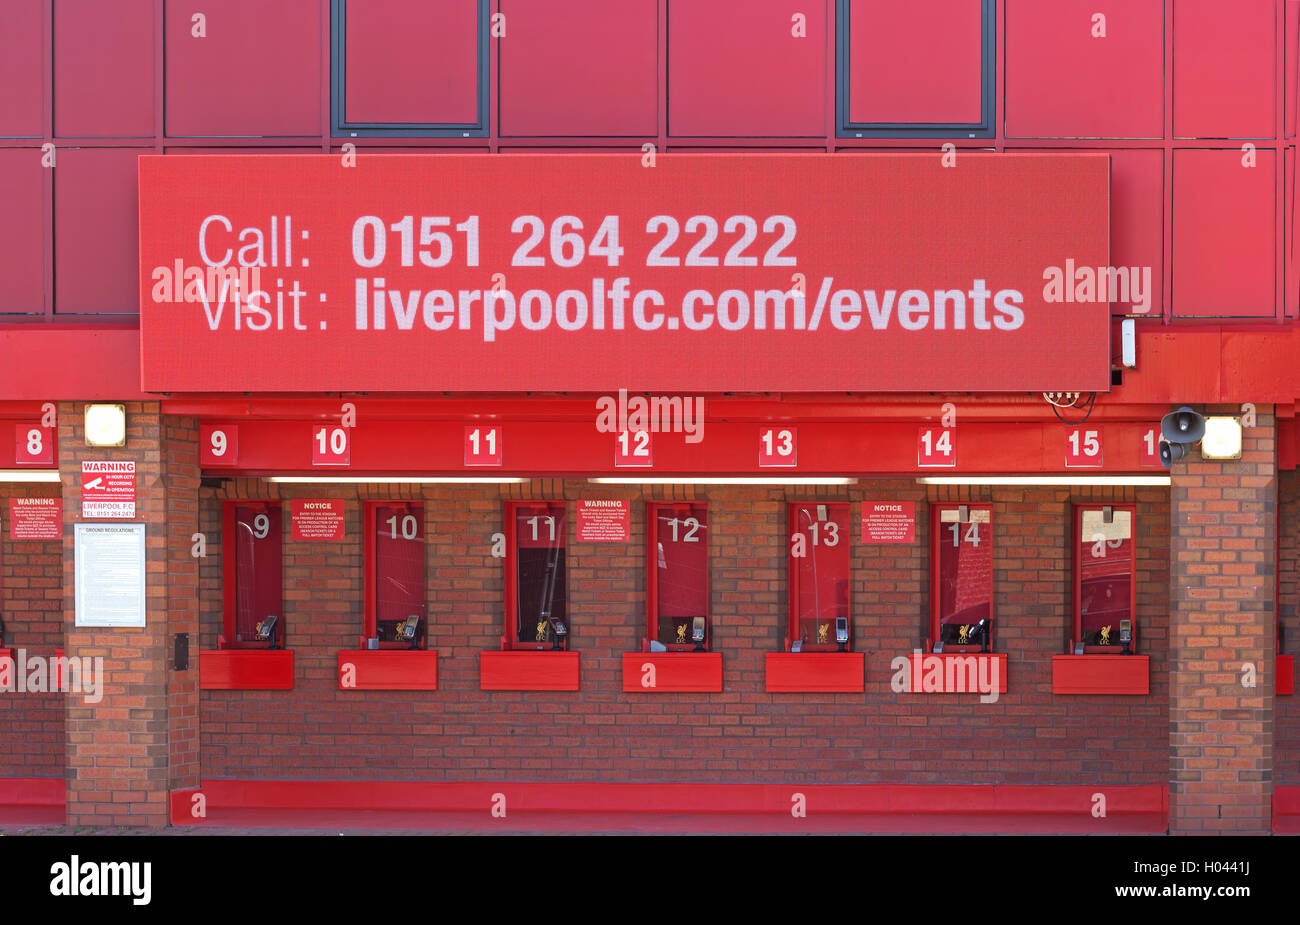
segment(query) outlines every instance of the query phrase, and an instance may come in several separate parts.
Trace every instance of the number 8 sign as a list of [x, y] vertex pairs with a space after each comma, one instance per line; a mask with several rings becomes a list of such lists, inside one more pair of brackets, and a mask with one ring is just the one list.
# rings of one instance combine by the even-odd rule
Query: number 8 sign
[[54, 465], [54, 428], [45, 428], [35, 424], [17, 424], [15, 431], [16, 440], [15, 451], [15, 461], [17, 465]]

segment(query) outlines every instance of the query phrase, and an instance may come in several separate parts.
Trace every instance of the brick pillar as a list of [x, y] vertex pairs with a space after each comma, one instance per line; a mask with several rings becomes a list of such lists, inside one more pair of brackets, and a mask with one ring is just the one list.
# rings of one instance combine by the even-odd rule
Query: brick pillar
[[[67, 817], [68, 825], [166, 826], [169, 788], [197, 783], [197, 664], [181, 676], [172, 670], [171, 632], [197, 632], [197, 565], [190, 556], [189, 536], [198, 530], [197, 427], [191, 422], [164, 419], [156, 402], [127, 402], [127, 442], [122, 448], [90, 448], [84, 441], [84, 402], [64, 402], [59, 404], [59, 467], [63, 485], [65, 533], [63, 552], [65, 649], [68, 657], [103, 657], [102, 700], [92, 704], [74, 693], [65, 696]], [[146, 524], [146, 628], [79, 628], [75, 626], [74, 524], [82, 522]], [[83, 460], [136, 461], [136, 517], [131, 521], [84, 521], [81, 515], [81, 464]]]
[[[1173, 466], [1171, 495], [1170, 744], [1170, 833], [1269, 833], [1272, 796], [1277, 495], [1276, 422], [1271, 406], [1259, 406], [1256, 426], [1244, 429], [1241, 461], [1203, 461], [1196, 450]], [[1240, 407], [1210, 408], [1201, 413], [1240, 414]], [[1244, 686], [1245, 666], [1254, 666], [1254, 687]]]

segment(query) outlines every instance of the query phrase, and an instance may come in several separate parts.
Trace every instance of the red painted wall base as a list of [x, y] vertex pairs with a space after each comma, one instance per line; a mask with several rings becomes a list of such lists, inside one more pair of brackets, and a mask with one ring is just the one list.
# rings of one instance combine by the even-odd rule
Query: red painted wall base
[[0, 778], [0, 826], [62, 825], [66, 820], [65, 800], [67, 783], [61, 778]]
[[[171, 792], [171, 817], [173, 825], [335, 827], [431, 829], [450, 826], [507, 829], [530, 828], [579, 831], [629, 825], [642, 830], [750, 831], [1077, 832], [1163, 832], [1167, 830], [1168, 790], [1162, 785], [1068, 786], [722, 784], [590, 782], [484, 782], [206, 780], [199, 789]], [[1101, 819], [1092, 816], [1093, 794], [1106, 793], [1108, 815]]]

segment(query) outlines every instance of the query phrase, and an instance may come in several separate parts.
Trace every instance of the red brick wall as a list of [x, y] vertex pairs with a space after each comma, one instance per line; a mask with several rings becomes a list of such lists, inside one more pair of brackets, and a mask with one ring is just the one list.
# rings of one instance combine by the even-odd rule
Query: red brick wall
[[[546, 779], [997, 783], [1165, 783], [1168, 774], [1167, 643], [1169, 516], [1165, 490], [1110, 490], [1095, 497], [1056, 489], [1011, 489], [978, 495], [995, 503], [997, 648], [1010, 653], [1009, 690], [996, 704], [980, 704], [974, 695], [896, 695], [890, 690], [891, 660], [921, 645], [929, 615], [925, 490], [909, 481], [877, 481], [840, 489], [701, 487], [693, 491], [710, 502], [712, 647], [724, 655], [723, 694], [623, 694], [620, 653], [637, 649], [644, 631], [644, 500], [691, 496], [689, 487], [599, 489], [583, 481], [512, 486], [423, 486], [390, 492], [363, 486], [361, 497], [424, 497], [429, 560], [430, 647], [440, 650], [440, 691], [424, 693], [339, 691], [335, 652], [358, 644], [362, 587], [359, 495], [353, 486], [273, 486], [246, 479], [203, 491], [202, 522], [210, 552], [200, 567], [204, 647], [213, 647], [221, 625], [221, 497], [346, 497], [348, 534], [344, 543], [284, 543], [286, 640], [297, 656], [296, 688], [285, 692], [202, 692], [202, 776], [287, 778]], [[502, 530], [503, 497], [627, 497], [634, 501], [630, 544], [577, 544], [571, 517], [568, 541], [572, 646], [582, 654], [582, 691], [575, 693], [482, 692], [478, 688], [478, 653], [496, 647], [502, 630], [503, 560], [490, 557], [492, 535]], [[782, 648], [786, 615], [786, 500], [806, 500], [913, 499], [919, 501], [916, 545], [865, 547], [853, 536], [853, 615], [856, 645], [868, 654], [866, 695], [768, 694], [763, 691], [763, 653]], [[1070, 498], [1138, 502], [1139, 609], [1142, 649], [1152, 657], [1150, 697], [1054, 697], [1050, 690], [1050, 657], [1064, 651], [1070, 632]]]
[[[59, 497], [60, 487], [56, 484], [26, 484], [0, 483], [0, 614], [4, 622], [6, 647], [26, 650], [30, 655], [48, 657], [63, 644], [62, 607], [62, 544], [58, 541], [10, 540], [9, 499], [13, 497]], [[0, 777], [62, 777], [64, 768], [64, 720], [61, 696], [56, 693], [34, 693], [0, 692]]]
[[[1300, 473], [1292, 470], [1279, 473], [1278, 515], [1279, 519], [1279, 551], [1280, 619], [1283, 636], [1283, 653], [1294, 655], [1300, 650]], [[1275, 702], [1273, 766], [1275, 783], [1285, 785], [1300, 785], [1300, 695], [1278, 696]]]
[[[1244, 430], [1242, 459], [1235, 461], [1204, 461], [1195, 453], [1174, 465], [1171, 493], [1171, 552], [1180, 574], [1171, 591], [1170, 760], [1170, 831], [1175, 834], [1224, 832], [1261, 833], [1269, 832], [1273, 783], [1273, 729], [1277, 520], [1276, 428], [1271, 408], [1260, 409], [1257, 425]], [[1243, 684], [1243, 665], [1255, 667], [1254, 686]], [[1223, 408], [1220, 413], [1235, 413], [1239, 409]]]

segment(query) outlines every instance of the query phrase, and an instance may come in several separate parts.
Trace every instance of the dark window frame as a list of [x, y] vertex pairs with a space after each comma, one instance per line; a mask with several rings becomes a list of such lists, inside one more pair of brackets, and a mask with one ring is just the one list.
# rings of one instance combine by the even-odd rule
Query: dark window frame
[[[659, 512], [665, 509], [679, 514], [683, 509], [689, 517], [691, 509], [702, 508], [704, 513], [703, 528], [704, 557], [705, 565], [704, 577], [705, 631], [702, 651], [709, 651], [711, 640], [711, 581], [709, 504], [704, 499], [695, 501], [655, 502], [646, 502], [647, 593], [646, 598], [646, 626], [645, 648], [649, 650], [649, 641], [658, 639], [659, 574], [658, 561], [658, 532]], [[693, 652], [697, 649], [693, 642], [677, 643], [663, 643], [669, 652]]]
[[[222, 544], [223, 566], [223, 632], [219, 647], [229, 649], [284, 649], [286, 636], [286, 618], [284, 612], [284, 566], [285, 518], [280, 502], [263, 499], [228, 500], [223, 503], [223, 531]], [[238, 640], [238, 621], [239, 568], [237, 534], [237, 511], [239, 507], [259, 508], [268, 515], [274, 511], [278, 516], [275, 521], [268, 523], [268, 529], [274, 523], [280, 545], [280, 601], [278, 618], [269, 641]]]
[[[569, 517], [565, 500], [538, 499], [525, 501], [506, 501], [505, 506], [505, 534], [506, 540], [504, 625], [501, 641], [503, 650], [545, 651], [568, 650], [571, 646], [572, 625], [569, 610], [568, 584], [569, 580], [568, 539]], [[558, 548], [563, 554], [564, 609], [563, 622], [568, 632], [562, 640], [556, 640], [553, 625], [547, 632], [547, 638], [540, 642], [535, 639], [521, 639], [519, 623], [519, 577], [520, 559], [517, 532], [517, 512], [523, 509], [558, 508], [564, 512], [563, 522], [557, 529]]]
[[489, 133], [489, 25], [490, 13], [488, 0], [477, 0], [479, 32], [477, 46], [477, 120], [473, 123], [399, 123], [347, 122], [346, 117], [346, 0], [331, 0], [330, 29], [331, 138], [367, 137], [415, 137], [460, 138], [487, 137]]
[[981, 99], [981, 121], [977, 123], [854, 123], [850, 117], [850, 9], [852, 0], [836, 0], [836, 137], [845, 138], [994, 138], [996, 134], [996, 0], [982, 0]]
[[364, 573], [363, 640], [378, 639], [378, 589], [379, 583], [378, 530], [382, 525], [377, 516], [380, 507], [401, 507], [406, 509], [406, 516], [414, 516], [417, 524], [417, 538], [423, 546], [423, 590], [421, 598], [422, 609], [414, 643], [391, 640], [381, 640], [376, 644], [380, 650], [425, 650], [427, 646], [428, 616], [428, 539], [425, 521], [426, 507], [423, 499], [391, 499], [387, 500], [369, 500], [364, 503]]
[[1072, 610], [1071, 633], [1072, 646], [1077, 648], [1071, 650], [1081, 654], [1123, 654], [1124, 647], [1118, 641], [1118, 631], [1109, 646], [1082, 643], [1082, 581], [1083, 577], [1082, 558], [1084, 542], [1082, 538], [1083, 515], [1087, 512], [1098, 512], [1108, 507], [1117, 513], [1124, 512], [1130, 515], [1130, 531], [1131, 567], [1129, 577], [1129, 618], [1132, 622], [1132, 638], [1128, 654], [1136, 654], [1138, 650], [1139, 622], [1137, 611], [1137, 534], [1138, 520], [1137, 505], [1133, 503], [1109, 503], [1079, 502], [1072, 505], [1071, 560], [1073, 569], [1072, 582]]

